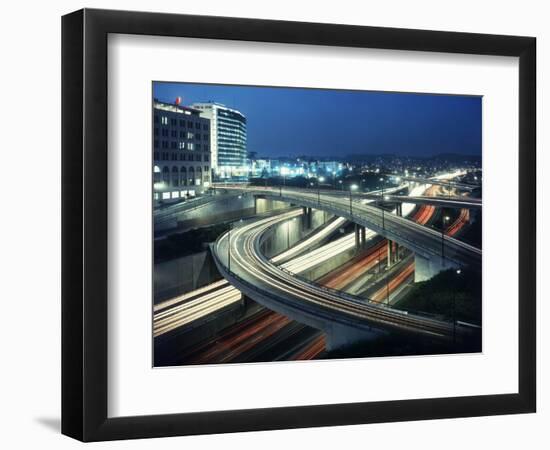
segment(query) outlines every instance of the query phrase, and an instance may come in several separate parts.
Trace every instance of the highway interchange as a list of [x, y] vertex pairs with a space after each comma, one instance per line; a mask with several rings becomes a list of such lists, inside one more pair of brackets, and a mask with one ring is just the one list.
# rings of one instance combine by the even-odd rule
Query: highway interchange
[[[265, 257], [261, 250], [262, 240], [268, 238], [270, 231], [301, 214], [301, 209], [296, 208], [273, 216], [234, 224], [230, 232], [223, 234], [211, 247], [217, 266], [224, 279], [191, 293], [173, 298], [155, 306], [154, 325], [154, 337], [172, 332], [231, 304], [242, 301], [242, 293], [273, 310], [271, 318], [262, 322], [266, 328], [258, 327], [255, 321], [250, 326], [264, 336], [273, 323], [280, 323], [281, 317], [291, 318], [316, 330], [327, 331], [327, 323], [369, 331], [398, 331], [448, 339], [456, 334], [456, 324], [430, 316], [414, 314], [384, 304], [382, 291], [375, 292], [369, 300], [351, 295], [340, 290], [345, 284], [342, 280], [353, 280], [362, 264], [372, 264], [374, 254], [371, 252], [349, 269], [348, 274], [323, 286], [300, 278], [299, 274], [317, 264], [353, 247], [356, 243], [352, 233], [320, 245], [329, 235], [349, 221], [367, 227], [366, 236], [367, 240], [383, 236], [428, 257], [441, 255], [441, 244], [444, 239], [446, 261], [451, 265], [468, 265], [481, 267], [481, 250], [425, 226], [437, 206], [449, 202], [446, 207], [462, 209], [454, 227], [461, 227], [464, 223], [464, 211], [479, 208], [481, 202], [468, 197], [423, 195], [424, 189], [419, 187], [412, 189], [407, 197], [397, 194], [403, 186], [367, 195], [309, 189], [305, 190], [237, 185], [223, 185], [226, 195], [251, 195], [282, 200], [291, 204], [325, 210], [336, 217], [310, 235], [271, 259]], [[307, 347], [297, 347], [299, 352], [290, 356], [317, 355], [327, 347], [326, 333], [310, 334]], [[409, 264], [389, 281], [392, 291], [411, 275], [414, 265]], [[403, 217], [378, 207], [379, 200], [389, 203], [403, 203]], [[420, 205], [412, 221], [406, 218], [415, 208], [415, 204]], [[284, 330], [293, 329], [295, 335], [305, 331], [285, 325]]]

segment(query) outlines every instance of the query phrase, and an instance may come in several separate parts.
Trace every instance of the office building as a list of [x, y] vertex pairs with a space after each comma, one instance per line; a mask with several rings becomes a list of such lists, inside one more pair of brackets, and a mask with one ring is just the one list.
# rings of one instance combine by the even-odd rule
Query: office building
[[196, 103], [192, 105], [192, 108], [200, 111], [202, 117], [209, 119], [210, 125], [212, 168], [216, 179], [231, 179], [242, 180], [248, 177], [249, 168], [247, 164], [247, 138], [246, 117], [240, 112], [215, 102], [208, 102], [206, 103]]
[[159, 201], [166, 201], [190, 197], [200, 194], [211, 184], [211, 160], [210, 123], [209, 119], [202, 117], [199, 111], [176, 103], [172, 104], [159, 101], [155, 99], [153, 103], [153, 146], [154, 200]]

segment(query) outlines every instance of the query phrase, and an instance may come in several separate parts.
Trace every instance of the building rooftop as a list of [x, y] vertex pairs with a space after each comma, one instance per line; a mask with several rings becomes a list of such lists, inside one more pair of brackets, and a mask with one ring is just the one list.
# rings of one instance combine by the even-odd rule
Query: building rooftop
[[193, 103], [193, 107], [202, 109], [205, 108], [210, 107], [214, 107], [230, 111], [239, 115], [243, 117], [244, 119], [245, 115], [243, 113], [238, 110], [229, 107], [221, 103], [213, 101], [208, 101], [204, 102], [197, 102]]
[[196, 109], [187, 106], [179, 105], [174, 103], [170, 103], [162, 102], [154, 98], [153, 108], [159, 110], [167, 111], [170, 112], [174, 112], [189, 115], [200, 115], [200, 111]]

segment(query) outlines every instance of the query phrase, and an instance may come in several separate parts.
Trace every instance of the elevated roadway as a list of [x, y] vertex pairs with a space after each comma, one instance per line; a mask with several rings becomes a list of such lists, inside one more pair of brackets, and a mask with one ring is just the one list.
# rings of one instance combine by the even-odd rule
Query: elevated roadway
[[415, 182], [421, 184], [426, 184], [439, 185], [448, 187], [452, 187], [461, 190], [472, 191], [480, 187], [480, 186], [463, 183], [452, 181], [450, 179], [438, 178], [425, 178], [405, 176], [400, 178], [405, 181]]
[[362, 201], [351, 193], [348, 198], [307, 190], [264, 187], [240, 186], [227, 188], [280, 200], [297, 205], [319, 209], [354, 222], [406, 247], [425, 259], [429, 260], [431, 265], [436, 265], [441, 268], [448, 267], [468, 266], [480, 269], [482, 253], [480, 249], [448, 236], [442, 233], [376, 207]]
[[[457, 196], [413, 196], [386, 194], [382, 195], [367, 193], [358, 193], [353, 195], [360, 198], [364, 198], [382, 202], [399, 203], [408, 203], [422, 205], [430, 205], [439, 207], [465, 209], [482, 209], [482, 199], [476, 198]], [[346, 194], [349, 198], [349, 193]]]
[[329, 349], [368, 339], [391, 330], [407, 333], [422, 334], [449, 340], [453, 334], [453, 324], [432, 317], [417, 315], [375, 304], [344, 293], [319, 286], [301, 279], [270, 262], [260, 251], [261, 242], [272, 227], [282, 220], [287, 220], [283, 215], [278, 217], [262, 219], [236, 228], [229, 233], [223, 234], [211, 247], [216, 264], [222, 274], [228, 281], [245, 294], [267, 307], [307, 325], [324, 331], [327, 335]]

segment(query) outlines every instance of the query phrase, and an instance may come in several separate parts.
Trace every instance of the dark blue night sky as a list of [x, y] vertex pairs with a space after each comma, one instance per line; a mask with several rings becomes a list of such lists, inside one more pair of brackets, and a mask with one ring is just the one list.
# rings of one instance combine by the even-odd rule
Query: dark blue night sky
[[468, 155], [481, 155], [481, 97], [334, 90], [217, 85], [178, 83], [154, 83], [152, 95], [162, 101], [171, 102], [178, 96], [182, 96], [184, 106], [194, 102], [215, 101], [240, 111], [247, 117], [248, 141], [248, 151], [256, 151], [260, 157], [293, 156], [344, 157], [351, 154], [391, 154], [414, 156], [429, 156], [444, 153], [454, 153]]

